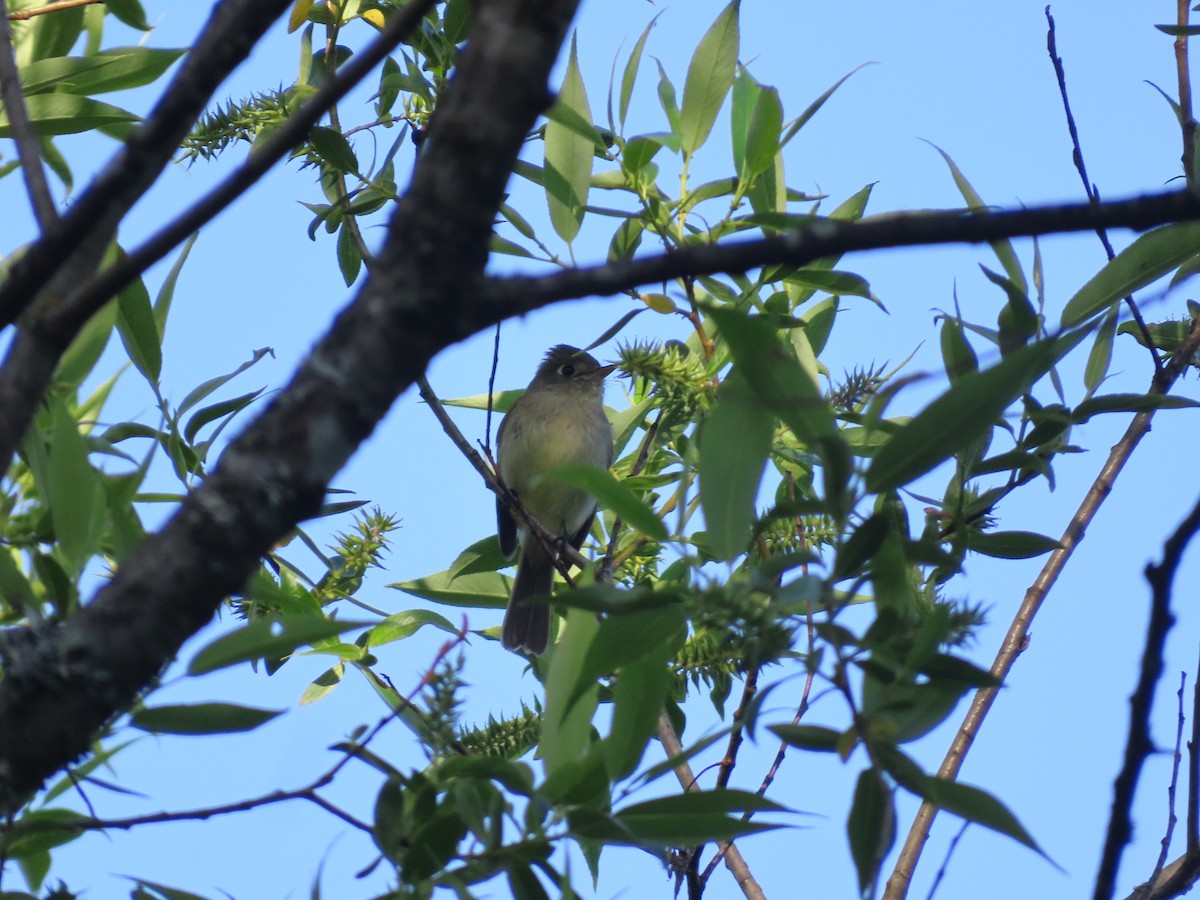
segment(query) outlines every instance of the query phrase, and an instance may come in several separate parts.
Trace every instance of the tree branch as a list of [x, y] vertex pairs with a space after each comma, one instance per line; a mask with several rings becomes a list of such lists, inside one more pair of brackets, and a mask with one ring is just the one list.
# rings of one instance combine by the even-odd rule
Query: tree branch
[[22, 20], [27, 20], [37, 16], [77, 7], [101, 3], [105, 0], [56, 0], [56, 2], [47, 3], [44, 6], [8, 12], [6, 18], [11, 21]]
[[40, 228], [44, 231], [54, 223], [58, 217], [42, 165], [37, 135], [30, 122], [13, 47], [6, 0], [0, 1], [0, 45], [0, 95], [13, 137], [17, 146], [18, 156], [33, 210]]
[[[1048, 22], [1047, 48], [1054, 68], [1073, 149], [1073, 160], [1083, 183], [1086, 195], [1091, 202], [1100, 203], [1099, 191], [1089, 177], [1084, 160], [1082, 148], [1073, 114], [1071, 110], [1067, 89], [1065, 71], [1061, 57], [1057, 54], [1055, 22], [1048, 4], [1044, 11]], [[1161, 365], [1159, 352], [1150, 335], [1140, 311], [1132, 295], [1127, 295], [1124, 300], [1142, 336], [1156, 368]], [[1096, 233], [1110, 261], [1116, 256], [1105, 228], [1097, 227]]]
[[[455, 75], [441, 97], [407, 195], [398, 204], [376, 264], [354, 302], [342, 312], [285, 389], [227, 450], [209, 478], [188, 496], [168, 523], [129, 554], [105, 587], [77, 615], [53, 629], [19, 629], [5, 633], [0, 649], [6, 677], [0, 683], [0, 811], [13, 812], [55, 770], [87, 751], [94, 731], [128, 704], [178, 650], [184, 640], [208, 622], [225, 598], [239, 588], [277, 538], [318, 511], [327, 485], [402, 392], [418, 378], [438, 351], [478, 329], [477, 288], [487, 257], [493, 219], [514, 162], [537, 116], [549, 104], [548, 77], [576, 8], [573, 0], [497, 0], [479, 5]], [[40, 279], [27, 269], [20, 282], [26, 286]], [[261, 1], [249, 4], [256, 19]]]
[[[1170, 588], [1161, 589], [1152, 582], [1153, 592], [1149, 620], [1137, 686], [1130, 700], [1130, 720], [1123, 763], [1114, 783], [1112, 808], [1093, 893], [1094, 900], [1107, 900], [1112, 897], [1121, 855], [1132, 836], [1131, 809], [1139, 776], [1146, 759], [1154, 748], [1149, 722], [1155, 689], [1163, 669], [1163, 655], [1167, 634], [1174, 623], [1174, 617], [1170, 610]], [[1147, 567], [1147, 578], [1151, 579], [1151, 567]], [[1196, 513], [1200, 524], [1200, 504]], [[1161, 863], [1156, 870], [1161, 872]]]
[[[1185, 550], [1200, 530], [1200, 499], [1165, 543], [1162, 562], [1146, 566], [1145, 574], [1152, 591], [1152, 610], [1161, 606], [1166, 608], [1168, 617], [1173, 582]], [[1200, 847], [1190, 844], [1184, 856], [1162, 870], [1149, 884], [1138, 889], [1144, 897], [1159, 900], [1180, 895], [1190, 889], [1200, 874]], [[1115, 862], [1104, 865], [1109, 860], [1109, 841], [1106, 845], [1101, 869], [1097, 879], [1096, 896], [1100, 896], [1103, 878], [1109, 869], [1115, 870]], [[1110, 823], [1110, 837], [1115, 827]], [[1129, 767], [1129, 750], [1125, 768]], [[1117, 800], [1114, 796], [1114, 815]], [[1131, 723], [1131, 744], [1133, 727]], [[1131, 827], [1126, 821], [1125, 828]], [[1196, 785], [1190, 784], [1193, 791]]]
[[[991, 668], [1000, 685], [978, 690], [937, 773], [941, 778], [955, 778], [1004, 681], [1024, 646], [1030, 626], [1050, 589], [1056, 581], [1109, 493], [1118, 475], [1150, 427], [1153, 410], [1136, 414], [1122, 438], [1113, 448], [1103, 468], [1089, 489], [1060, 539], [1060, 548], [1053, 551], [1036, 579], [1027, 592], [1007, 632]], [[902, 900], [907, 894], [913, 874], [938, 809], [925, 801], [920, 807], [908, 834], [884, 893], [884, 900]], [[1200, 327], [1195, 322], [1191, 331], [1164, 367], [1154, 374], [1149, 395], [1164, 395], [1189, 365], [1200, 344]]]
[[984, 243], [1001, 239], [1109, 228], [1143, 229], [1171, 222], [1200, 218], [1200, 199], [1184, 190], [1098, 203], [1059, 204], [993, 212], [975, 212], [956, 210], [888, 213], [854, 222], [826, 219], [797, 223], [796, 229], [776, 236], [714, 245], [693, 244], [670, 252], [596, 266], [575, 268], [542, 276], [518, 276], [490, 279], [482, 288], [481, 302], [493, 311], [496, 319], [527, 313], [557, 301], [592, 296], [608, 296], [644, 285], [683, 277], [745, 271], [769, 265], [804, 265], [825, 257], [865, 250], [961, 243]]
[[[700, 791], [699, 786], [689, 764], [684, 757], [684, 750], [667, 715], [664, 711], [658, 719], [657, 735], [668, 758], [680, 760], [673, 766], [678, 780], [685, 791]], [[735, 844], [731, 842], [721, 842], [726, 866], [734, 876], [744, 895], [752, 900], [765, 900], [766, 895], [751, 873], [744, 859]]]

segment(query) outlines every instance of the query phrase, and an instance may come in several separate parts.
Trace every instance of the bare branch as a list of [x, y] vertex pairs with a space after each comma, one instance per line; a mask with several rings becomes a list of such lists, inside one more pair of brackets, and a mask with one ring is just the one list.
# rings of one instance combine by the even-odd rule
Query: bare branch
[[[685, 791], [699, 791], [700, 788], [689, 764], [684, 757], [684, 750], [665, 711], [659, 717], [657, 735], [669, 760], [675, 757], [679, 760], [674, 767], [678, 781]], [[744, 895], [752, 900], [765, 900], [766, 895], [751, 873], [746, 862], [733, 842], [722, 842], [721, 846], [727, 867], [734, 876]]]
[[[1153, 593], [1145, 643], [1137, 686], [1130, 700], [1130, 720], [1123, 763], [1114, 783], [1112, 808], [1093, 894], [1094, 900], [1107, 900], [1112, 897], [1121, 855], [1132, 836], [1132, 822], [1130, 813], [1141, 769], [1154, 747], [1149, 724], [1155, 689], [1163, 669], [1163, 655], [1167, 634], [1174, 623], [1174, 617], [1170, 610], [1170, 589], [1160, 590], [1154, 585], [1148, 566], [1147, 577], [1152, 580]], [[1156, 869], [1161, 872], [1161, 862]], [[1200, 504], [1197, 508], [1200, 517]]]
[[1174, 41], [1179, 99], [1179, 115], [1182, 139], [1182, 168], [1189, 188], [1195, 188], [1196, 170], [1195, 146], [1197, 123], [1193, 115], [1188, 47], [1188, 27], [1190, 23], [1190, 0], [1177, 0], [1177, 25], [1181, 28]]
[[482, 287], [481, 301], [496, 312], [496, 318], [523, 314], [564, 299], [612, 295], [644, 285], [683, 277], [747, 271], [769, 265], [803, 265], [828, 256], [886, 248], [989, 242], [1006, 238], [1093, 230], [1099, 227], [1144, 229], [1157, 225], [1200, 217], [1200, 199], [1184, 190], [1100, 203], [1061, 204], [991, 212], [950, 210], [889, 213], [853, 222], [826, 219], [798, 224], [795, 230], [771, 237], [712, 245], [693, 244], [662, 254], [573, 269], [542, 276], [518, 276], [492, 279]]
[[446, 412], [440, 400], [425, 377], [421, 376], [417, 381], [419, 393], [441, 425], [446, 434], [483, 479], [488, 488], [492, 490], [510, 512], [532, 531], [555, 561], [565, 577], [571, 565], [583, 569], [590, 563], [580, 552], [568, 543], [564, 543], [526, 510], [524, 506], [502, 481], [498, 474], [473, 447]]
[[32, 207], [40, 228], [45, 232], [57, 219], [57, 214], [42, 165], [37, 135], [30, 122], [13, 47], [6, 0], [0, 0], [0, 20], [0, 95], [17, 149], [23, 176], [30, 198]]
[[[1059, 541], [1060, 547], [1051, 553], [1045, 565], [1027, 592], [1007, 632], [991, 668], [991, 673], [1001, 683], [997, 686], [978, 690], [937, 773], [941, 778], [955, 778], [1010, 670], [1024, 647], [1029, 629], [1047, 594], [1058, 578], [1100, 507], [1111, 492], [1115, 480], [1150, 427], [1153, 410], [1135, 415], [1121, 440], [1113, 447], [1105, 464], [1086, 494]], [[907, 895], [913, 873], [937, 813], [937, 807], [925, 802], [920, 807], [908, 834], [884, 893], [884, 900], [900, 900]], [[1166, 394], [1188, 366], [1200, 345], [1200, 326], [1194, 324], [1192, 330], [1163, 368], [1154, 375], [1149, 395]]]
[[[1083, 182], [1085, 193], [1091, 202], [1100, 203], [1098, 188], [1090, 181], [1084, 160], [1081, 144], [1069, 100], [1063, 63], [1057, 52], [1055, 22], [1048, 5], [1045, 12], [1048, 24], [1047, 41], [1048, 52], [1054, 67], [1073, 148], [1073, 160]], [[1159, 352], [1147, 329], [1139, 308], [1130, 294], [1124, 300], [1142, 336], [1156, 368], [1161, 365]], [[1097, 227], [1096, 232], [1110, 261], [1116, 256], [1105, 228]]]

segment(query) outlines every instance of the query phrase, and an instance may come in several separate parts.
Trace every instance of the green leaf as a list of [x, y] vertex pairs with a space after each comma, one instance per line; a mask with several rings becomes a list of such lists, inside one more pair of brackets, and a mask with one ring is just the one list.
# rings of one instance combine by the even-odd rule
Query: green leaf
[[621, 667], [613, 691], [613, 715], [610, 733], [604, 743], [606, 766], [610, 778], [614, 781], [625, 777], [638, 767], [648, 743], [655, 732], [672, 679], [671, 671], [668, 665], [669, 654], [667, 643], [662, 643], [654, 651], [641, 655]]
[[640, 839], [654, 844], [670, 846], [689, 846], [708, 840], [730, 840], [740, 835], [758, 832], [779, 826], [744, 821], [730, 815], [739, 812], [787, 812], [786, 808], [754, 793], [741, 790], [728, 789], [712, 791], [690, 791], [633, 805], [616, 812], [615, 817], [618, 823]]
[[[140, 119], [135, 114], [106, 103], [89, 98], [62, 93], [46, 93], [28, 97], [26, 104], [33, 130], [40, 136], [71, 134], [111, 127], [130, 127]], [[0, 138], [9, 138], [13, 136], [6, 112], [0, 111]]]
[[[578, 233], [587, 203], [593, 160], [593, 142], [551, 116], [547, 123], [545, 134], [545, 154], [543, 174], [551, 221], [555, 231], [565, 242], [571, 243]], [[573, 36], [565, 76], [556, 103], [571, 109], [575, 116], [590, 123], [592, 118], [585, 88], [579, 67], [575, 40]]]
[[907, 484], [970, 444], [990, 429], [1012, 402], [1023, 393], [1084, 335], [1075, 332], [1056, 339], [1040, 341], [1014, 351], [993, 368], [964, 375], [897, 432], [878, 452], [867, 471], [867, 489], [880, 494]]
[[632, 489], [615, 478], [609, 471], [586, 465], [569, 465], [557, 468], [545, 476], [581, 488], [599, 501], [600, 505], [624, 519], [627, 523], [654, 540], [661, 541], [668, 539], [668, 531], [660, 518], [642, 500]]
[[189, 419], [184, 428], [184, 437], [187, 442], [192, 443], [202, 428], [211, 422], [226, 418], [245, 408], [267, 389], [264, 387], [228, 400], [218, 402], [197, 410]]
[[1081, 323], [1133, 292], [1163, 276], [1195, 255], [1200, 245], [1200, 221], [1191, 221], [1167, 225], [1150, 231], [1141, 236], [1109, 262], [1068, 301], [1062, 315], [1062, 327], [1071, 327]]
[[775, 428], [775, 418], [735, 370], [720, 389], [715, 406], [705, 418], [699, 434], [699, 456], [700, 498], [705, 517], [707, 535], [713, 552], [719, 559], [730, 560], [746, 550], [755, 513], [755, 504]]
[[[1010, 241], [1006, 239], [1000, 239], [989, 243], [1011, 282], [1017, 287], [1022, 294], [1028, 295], [1028, 284], [1022, 268]], [[949, 155], [935, 145], [931, 144], [943, 158], [950, 170], [955, 183], [971, 210], [987, 210], [988, 207]]]
[[856, 274], [838, 270], [804, 267], [790, 272], [784, 282], [788, 284], [822, 291], [830, 294], [858, 296], [875, 300], [867, 280]]
[[[588, 672], [587, 659], [601, 625], [592, 612], [568, 608], [565, 624], [561, 628], [545, 676], [546, 705], [542, 718], [542, 731], [539, 751], [544, 763], [548, 783], [557, 778], [575, 782], [574, 774], [582, 763], [587, 770], [586, 762], [592, 752], [592, 766], [602, 770], [602, 748], [594, 747], [591, 739], [592, 719], [598, 703], [598, 686]], [[576, 686], [584, 683], [584, 691], [577, 693]]]
[[40, 608], [40, 603], [27, 577], [21, 570], [13, 555], [15, 550], [5, 547], [0, 549], [0, 596], [3, 596], [7, 604], [19, 612]]
[[284, 710], [268, 710], [226, 703], [202, 703], [148, 707], [135, 711], [131, 716], [131, 725], [147, 732], [192, 735], [243, 732], [252, 730], [281, 714]]
[[1113, 394], [1093, 397], [1080, 403], [1072, 412], [1071, 421], [1076, 424], [1086, 422], [1095, 415], [1117, 412], [1141, 412], [1162, 409], [1171, 409], [1192, 408], [1200, 406], [1200, 401], [1179, 396], [1151, 394]]
[[781, 146], [785, 146], [806, 123], [812, 118], [840, 86], [859, 70], [872, 63], [862, 63], [843, 76], [815, 100], [794, 120], [790, 123], [781, 141]]
[[153, 309], [160, 342], [165, 334], [166, 323], [173, 299], [175, 289], [179, 276], [192, 248], [200, 235], [197, 231], [186, 240], [176, 258], [155, 299]]
[[256, 620], [216, 639], [197, 652], [188, 666], [187, 675], [196, 676], [240, 663], [260, 658], [280, 658], [290, 654], [299, 647], [371, 624], [366, 622], [336, 620], [316, 615], [289, 615]]
[[[31, 61], [66, 56], [78, 40], [83, 31], [84, 12], [81, 7], [59, 9], [52, 14], [39, 16], [27, 24], [28, 30], [24, 40], [18, 49], [23, 55], [28, 52], [28, 56], [22, 58]], [[33, 33], [32, 48], [28, 41], [29, 30]]]
[[656, 60], [659, 73], [659, 80], [657, 91], [660, 104], [667, 118], [670, 131], [670, 141], [666, 136], [662, 137], [664, 146], [668, 146], [677, 151], [681, 145], [682, 139], [680, 131], [680, 114], [676, 99], [676, 91], [660, 60]]
[[353, 231], [348, 222], [343, 222], [338, 234], [336, 252], [340, 272], [347, 287], [352, 286], [357, 279], [362, 267], [362, 258], [354, 238]]
[[872, 768], [860, 772], [847, 824], [850, 847], [857, 871], [860, 891], [865, 897], [871, 893], [877, 879], [880, 866], [890, 850], [895, 838], [895, 815], [893, 795], [877, 769]]
[[255, 351], [249, 360], [230, 373], [212, 378], [207, 380], [188, 393], [178, 407], [177, 414], [181, 416], [195, 405], [232, 379], [257, 363], [267, 354], [273, 355], [273, 350], [269, 348], [262, 348]]
[[740, 0], [733, 0], [719, 15], [701, 40], [690, 62], [684, 88], [679, 130], [682, 137], [682, 148], [685, 155], [689, 156], [702, 146], [710, 133], [725, 98], [733, 83], [739, 47], [739, 28], [738, 15]]
[[[0, 853], [9, 858], [20, 860], [70, 842], [83, 833], [83, 827], [71, 827], [73, 823], [83, 818], [79, 813], [65, 809], [47, 808], [25, 812], [0, 838]], [[46, 822], [52, 822], [61, 827], [49, 828], [45, 827]]]
[[140, 0], [106, 0], [105, 5], [106, 10], [124, 24], [135, 29], [150, 32], [151, 28], [147, 22], [145, 13]]
[[808, 750], [824, 752], [838, 752], [842, 739], [842, 733], [826, 727], [805, 725], [785, 725], [769, 725], [769, 730], [776, 734], [779, 738], [789, 745]]
[[659, 13], [652, 18], [641, 34], [632, 51], [623, 71], [618, 104], [618, 121], [622, 128], [625, 122], [644, 47], [650, 32], [657, 20]]
[[53, 89], [59, 93], [91, 96], [100, 93], [129, 89], [152, 83], [187, 51], [182, 49], [158, 49], [146, 47], [124, 47], [109, 49], [91, 56], [81, 57], [60, 57], [38, 60], [25, 67], [21, 73], [23, 91], [29, 96]]
[[478, 573], [453, 577], [450, 569], [416, 579], [388, 584], [388, 587], [397, 589], [421, 598], [456, 607], [487, 608], [504, 608], [511, 591], [511, 579], [496, 572]]
[[1000, 532], [988, 532], [970, 535], [968, 549], [986, 556], [1008, 559], [1022, 559], [1033, 558], [1060, 548], [1061, 544], [1052, 538], [1039, 534], [1023, 531], [1004, 531]]
[[719, 328], [720, 335], [728, 344], [741, 373], [767, 409], [777, 415], [793, 432], [798, 439], [807, 443], [817, 443], [832, 436], [834, 431], [834, 415], [813, 381], [804, 373], [792, 349], [783, 345], [769, 322], [761, 317], [748, 317], [739, 312], [719, 307], [711, 307], [707, 310]]
[[948, 377], [952, 383], [962, 376], [978, 371], [978, 358], [966, 338], [960, 321], [956, 318], [945, 316], [940, 337], [943, 362]]
[[1090, 351], [1085, 370], [1084, 381], [1089, 397], [1100, 386], [1106, 377], [1111, 363], [1113, 342], [1116, 331], [1118, 319], [1118, 311], [1114, 308], [1107, 315], [1097, 331], [1096, 339]]
[[739, 172], [739, 178], [747, 180], [754, 178], [773, 165], [780, 148], [783, 108], [776, 87], [761, 87], [751, 112], [747, 131], [744, 163]]
[[1040, 854], [1044, 853], [1031, 836], [1004, 804], [990, 794], [980, 789], [936, 776], [930, 776], [923, 781], [922, 798], [939, 807], [970, 821], [975, 822], [1010, 837]]
[[[601, 622], [595, 638], [589, 644], [583, 657], [575, 667], [575, 681], [569, 686], [565, 701], [565, 710], [569, 713], [574, 705], [596, 682], [599, 677], [608, 676], [636, 660], [655, 653], [663, 646], [668, 646], [671, 653], [681, 643], [685, 632], [685, 620], [677, 604], [661, 608], [651, 608], [609, 616]], [[597, 585], [585, 589], [612, 587], [605, 585]], [[572, 591], [572, 597], [580, 591]]]
[[325, 162], [342, 173], [347, 174], [358, 174], [359, 167], [357, 158], [349, 141], [342, 133], [332, 128], [321, 126], [314, 126], [308, 136], [308, 142]]
[[97, 549], [103, 523], [106, 501], [99, 474], [89, 463], [87, 445], [79, 432], [79, 426], [60, 397], [50, 402], [54, 417], [46, 493], [60, 549], [72, 575], [78, 574]]
[[443, 616], [428, 610], [408, 610], [391, 615], [381, 623], [373, 627], [367, 632], [365, 646], [374, 647], [409, 637], [427, 624], [453, 635], [458, 634], [458, 630]]
[[137, 278], [118, 293], [118, 304], [117, 329], [130, 359], [149, 384], [156, 386], [160, 377], [162, 363], [161, 336], [146, 288], [141, 278]]
[[906, 743], [926, 735], [949, 717], [970, 685], [959, 680], [933, 680], [919, 684], [895, 682], [887, 683], [869, 675], [863, 680], [863, 716], [868, 722], [873, 735], [890, 743]]

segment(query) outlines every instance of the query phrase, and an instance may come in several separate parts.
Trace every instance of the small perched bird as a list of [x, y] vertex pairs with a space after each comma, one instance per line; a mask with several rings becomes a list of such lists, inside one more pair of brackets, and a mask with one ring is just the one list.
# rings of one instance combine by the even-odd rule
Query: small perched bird
[[[606, 469], [612, 464], [613, 435], [603, 410], [604, 379], [616, 366], [600, 364], [590, 354], [565, 344], [550, 348], [527, 389], [505, 416], [497, 435], [498, 465], [503, 480], [528, 512], [552, 534], [578, 549], [590, 530], [597, 504], [589, 494], [564, 482], [542, 477], [548, 472], [565, 465], [584, 464]], [[547, 648], [551, 610], [547, 603], [530, 603], [528, 598], [551, 593], [555, 570], [554, 557], [535, 536], [517, 522], [498, 497], [497, 510], [499, 544], [506, 557], [511, 558], [520, 544], [520, 558], [502, 629], [502, 646], [539, 655]]]

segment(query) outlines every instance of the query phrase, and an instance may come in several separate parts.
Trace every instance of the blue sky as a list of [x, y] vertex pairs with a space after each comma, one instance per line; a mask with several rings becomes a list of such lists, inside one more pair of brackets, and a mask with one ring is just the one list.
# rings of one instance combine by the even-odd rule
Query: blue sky
[[[869, 213], [962, 204], [934, 143], [952, 156], [987, 201], [1004, 206], [1082, 199], [1046, 46], [1043, 3], [783, 4], [744, 0], [741, 57], [759, 81], [779, 87], [789, 117], [850, 70], [868, 61], [790, 146], [786, 162], [789, 185], [840, 200], [875, 182]], [[1035, 896], [1081, 895], [1094, 877], [1144, 632], [1149, 597], [1141, 571], [1196, 498], [1189, 465], [1199, 431], [1193, 412], [1162, 413], [1047, 603], [962, 775], [1005, 801], [1063, 871], [1007, 839], [970, 827], [947, 871], [938, 896], [1009, 897], [1017, 884]], [[165, 344], [164, 390], [177, 400], [204, 378], [232, 369], [264, 345], [277, 354], [241, 377], [238, 390], [280, 385], [350, 294], [336, 271], [332, 238], [307, 239], [308, 212], [297, 201], [319, 199], [310, 173], [293, 165], [267, 179], [201, 235], [180, 281]], [[352, 876], [373, 858], [370, 843], [314, 808], [291, 804], [203, 823], [155, 826], [85, 838], [56, 852], [51, 876], [94, 898], [127, 896], [131, 874], [212, 895], [267, 898], [303, 896], [319, 873], [327, 896], [368, 897], [386, 883], [377, 873], [360, 885]], [[149, 800], [91, 794], [102, 816], [205, 806], [311, 781], [335, 760], [325, 748], [383, 712], [365, 683], [349, 681], [316, 706], [295, 708], [301, 690], [328, 662], [296, 659], [271, 679], [240, 670], [191, 680], [172, 675], [157, 702], [225, 700], [290, 711], [250, 736], [191, 740], [145, 737], [115, 760], [117, 779]], [[1106, 198], [1158, 189], [1179, 171], [1180, 143], [1170, 108], [1145, 81], [1175, 90], [1171, 39], [1151, 27], [1174, 14], [1173, 4], [1075, 3], [1052, 7], [1090, 174]], [[461, 548], [492, 530], [492, 499], [412, 394], [405, 396], [335, 483], [403, 518], [384, 572], [373, 578], [362, 599], [391, 612], [420, 604], [384, 585], [445, 568]], [[932, 375], [897, 399], [894, 412], [911, 412], [943, 387], [934, 313], [959, 298], [966, 319], [993, 323], [1001, 298], [977, 267], [996, 264], [986, 247], [887, 251], [846, 258], [842, 266], [866, 276], [891, 315], [866, 302], [847, 304], [824, 360], [833, 374], [863, 363], [913, 358], [907, 370]], [[864, 760], [791, 754], [771, 796], [810, 815], [791, 819], [798, 827], [744, 842], [743, 854], [770, 897], [792, 895], [799, 880], [808, 896], [853, 896], [855, 884], [843, 830], [851, 785]], [[577, 25], [580, 59], [593, 109], [600, 116], [614, 55], [623, 60], [648, 19], [658, 14], [629, 122], [633, 133], [662, 127], [654, 97], [653, 58], [681, 85], [691, 50], [722, 6], [710, 0], [673, 4], [612, 0], [585, 4]], [[523, 387], [543, 350], [554, 342], [589, 343], [630, 307], [621, 297], [565, 304], [504, 325], [498, 387]], [[1090, 452], [1061, 460], [1055, 492], [1036, 486], [1002, 514], [1001, 527], [1059, 535], [1126, 423], [1122, 416], [1093, 419], [1072, 434]], [[990, 621], [970, 655], [986, 666], [1041, 560], [1001, 565], [972, 556], [954, 590], [988, 607]], [[516, 711], [539, 687], [516, 657], [476, 640], [466, 668], [468, 721], [484, 720], [488, 710]], [[1178, 580], [1175, 627], [1153, 718], [1159, 746], [1173, 743], [1178, 672], [1195, 672], [1200, 617], [1186, 585], [1197, 583], [1194, 554]], [[1146, 767], [1136, 810], [1137, 842], [1124, 860], [1120, 892], [1148, 877], [1166, 819], [1167, 753]], [[121, 239], [132, 245], [226, 171], [231, 159], [176, 168], [139, 207]], [[1042, 241], [1051, 317], [1104, 260], [1099, 241], [1084, 234]], [[449, 349], [434, 362], [429, 379], [444, 397], [478, 393], [486, 388], [490, 334]], [[292, 81], [296, 42], [279, 27], [221, 92], [234, 97]], [[596, 895], [636, 897], [671, 889], [658, 862], [644, 853], [611, 850]], [[146, 3], [156, 47], [188, 45], [208, 4]], [[423, 634], [385, 649], [380, 667], [400, 686], [415, 684], [441, 640]], [[1145, 350], [1119, 339], [1109, 391], [1142, 391], [1149, 382]], [[377, 781], [352, 765], [329, 795], [369, 818]], [[943, 815], [928, 846], [912, 896], [924, 896], [959, 822]], [[154, 400], [130, 373], [108, 412], [113, 420], [151, 414]], [[741, 756], [734, 783], [755, 789], [776, 747], [764, 737]], [[422, 760], [401, 726], [394, 724], [379, 740], [379, 752], [418, 767]], [[682, 323], [647, 312], [623, 337], [685, 337]], [[959, 719], [958, 715], [913, 748], [925, 767], [935, 769]], [[1142, 299], [1148, 320], [1181, 315], [1186, 288], [1164, 297], [1152, 287]], [[540, 193], [515, 180], [512, 203], [541, 230], [547, 221]], [[12, 176], [0, 182], [0, 203], [30, 233], [24, 192]], [[64, 140], [79, 179], [112, 145]], [[580, 261], [602, 260], [607, 236], [587, 224], [575, 252]], [[712, 178], [729, 168], [728, 153], [718, 132], [706, 154]], [[780, 721], [800, 695], [794, 680], [771, 695]], [[808, 722], [837, 725], [842, 712], [831, 703], [813, 708]], [[1069, 396], [1082, 396], [1081, 364], [1063, 369]], [[470, 438], [483, 435], [483, 416], [466, 412], [457, 417]], [[707, 703], [697, 702], [687, 738], [703, 733]], [[718, 874], [710, 897], [736, 896], [732, 880]], [[469, 611], [472, 628], [498, 624], [499, 613]], [[184, 659], [231, 622], [228, 617], [184, 649]], [[1032, 265], [1032, 243], [1016, 242], [1027, 271]], [[611, 406], [625, 405], [620, 381], [606, 396]], [[902, 833], [916, 805], [904, 802], [899, 816]], [[366, 119], [347, 103], [347, 124]], [[139, 92], [128, 105], [149, 104], [149, 93]], [[147, 277], [153, 293], [165, 268]], [[1195, 397], [1194, 378], [1178, 389]], [[576, 858], [577, 885], [588, 883]]]

